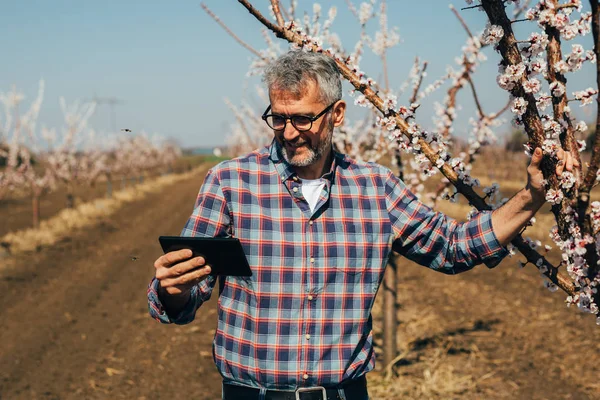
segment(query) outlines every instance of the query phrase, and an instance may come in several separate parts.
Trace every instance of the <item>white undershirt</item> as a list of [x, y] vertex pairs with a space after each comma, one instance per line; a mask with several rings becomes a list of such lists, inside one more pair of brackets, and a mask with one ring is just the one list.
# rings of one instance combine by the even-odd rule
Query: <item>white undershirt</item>
[[303, 196], [307, 201], [312, 212], [314, 212], [316, 206], [320, 196], [320, 194], [325, 185], [324, 179], [318, 179], [312, 180], [306, 179], [302, 179], [302, 183], [301, 187]]

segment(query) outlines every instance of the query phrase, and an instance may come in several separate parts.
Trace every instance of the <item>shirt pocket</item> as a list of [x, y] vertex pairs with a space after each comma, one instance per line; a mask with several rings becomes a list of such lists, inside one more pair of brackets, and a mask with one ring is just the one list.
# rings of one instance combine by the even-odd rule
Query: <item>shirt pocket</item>
[[347, 274], [361, 274], [372, 265], [374, 242], [375, 237], [367, 225], [356, 221], [342, 221], [339, 225], [343, 231], [328, 234], [328, 240], [326, 246], [329, 246], [326, 252], [332, 257], [328, 257], [331, 264], [336, 270], [341, 271]]

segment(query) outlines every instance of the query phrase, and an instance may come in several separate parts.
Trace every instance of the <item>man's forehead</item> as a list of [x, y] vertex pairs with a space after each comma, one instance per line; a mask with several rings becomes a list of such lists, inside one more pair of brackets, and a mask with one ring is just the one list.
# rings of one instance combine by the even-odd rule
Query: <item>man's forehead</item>
[[292, 103], [301, 102], [305, 104], [321, 104], [318, 88], [314, 85], [307, 85], [301, 90], [291, 90], [284, 88], [272, 88], [269, 92], [269, 96], [272, 106], [278, 103]]

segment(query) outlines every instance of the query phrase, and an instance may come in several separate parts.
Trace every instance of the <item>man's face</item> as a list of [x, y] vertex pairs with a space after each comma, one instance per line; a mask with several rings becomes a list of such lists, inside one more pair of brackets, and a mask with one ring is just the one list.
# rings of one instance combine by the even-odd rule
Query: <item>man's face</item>
[[[288, 119], [284, 130], [274, 131], [276, 138], [283, 148], [283, 155], [287, 162], [294, 166], [303, 167], [311, 165], [326, 156], [331, 149], [332, 137], [334, 123], [330, 111], [312, 123], [311, 130], [299, 132]], [[310, 82], [303, 94], [299, 97], [283, 90], [270, 90], [271, 109], [270, 113], [284, 115], [284, 116], [301, 115], [314, 117], [330, 105], [321, 102], [318, 98], [318, 90], [315, 82]]]

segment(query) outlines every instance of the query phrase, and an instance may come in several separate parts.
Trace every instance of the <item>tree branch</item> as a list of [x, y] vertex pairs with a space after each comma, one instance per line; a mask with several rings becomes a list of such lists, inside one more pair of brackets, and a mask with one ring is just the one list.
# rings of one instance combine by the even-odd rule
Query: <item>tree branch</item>
[[251, 14], [270, 30], [274, 32], [276, 36], [282, 38], [283, 36], [283, 26], [278, 26], [274, 24], [269, 20], [263, 16], [260, 12], [249, 3], [248, 0], [238, 0], [238, 2], [242, 4]]
[[482, 118], [486, 115], [484, 113], [477, 94], [476, 89], [473, 82], [471, 77], [470, 74], [467, 74], [467, 79], [470, 85], [474, 99], [480, 118]]
[[[584, 180], [580, 190], [580, 199], [585, 198], [585, 203], [587, 203], [584, 209], [585, 211], [589, 202], [589, 193], [591, 189], [596, 181], [596, 177], [600, 164], [600, 96], [596, 96], [597, 107], [598, 106], [596, 119], [596, 128], [595, 130], [591, 161]], [[594, 53], [596, 54], [597, 60], [600, 60], [600, 18], [599, 5], [597, 0], [589, 0], [592, 12], [592, 27], [594, 46]], [[600, 88], [600, 61], [596, 63], [596, 80], [597, 88]]]
[[474, 37], [468, 26], [462, 17], [453, 5], [449, 5], [451, 10], [457, 18], [467, 33], [470, 38]]
[[[555, 71], [554, 66], [558, 62], [563, 60], [561, 46], [560, 31], [548, 24], [545, 29], [549, 39], [549, 43], [547, 47], [547, 80], [549, 84], [557, 83], [566, 87], [567, 80], [564, 75]], [[567, 125], [566, 131], [560, 138], [562, 147], [566, 150], [570, 152], [573, 157], [581, 164], [580, 157], [571, 120], [565, 112], [565, 108], [568, 104], [566, 90], [560, 97], [552, 96], [554, 117], [556, 121], [564, 120]], [[581, 166], [576, 174], [579, 178], [577, 183], [580, 184], [581, 170]], [[557, 0], [549, 0], [555, 7], [559, 7]]]
[[[417, 82], [414, 88], [413, 93], [409, 101], [411, 105], [417, 101], [418, 93], [422, 84], [426, 70], [428, 65], [428, 61], [423, 61], [423, 66], [419, 74], [419, 77]], [[418, 63], [418, 57], [417, 59], [416, 63], [417, 61]]]
[[[394, 111], [390, 111], [384, 108], [384, 102], [372, 88], [362, 83], [358, 76], [339, 58], [313, 45], [312, 51], [323, 53], [333, 57], [341, 73], [352, 85], [356, 90], [360, 91], [371, 104], [384, 115], [394, 118], [399, 131], [410, 140], [414, 139], [409, 124]], [[491, 209], [483, 197], [479, 196], [472, 187], [461, 180], [455, 170], [448, 163], [443, 163], [439, 169], [448, 180], [456, 187], [457, 191], [465, 196], [471, 205], [482, 211]], [[551, 281], [567, 293], [573, 293], [573, 288], [568, 285], [568, 279], [561, 276], [556, 270], [545, 258], [525, 244], [521, 237], [517, 236], [512, 242], [527, 258], [531, 262], [535, 264], [541, 257], [549, 267], [549, 271], [554, 271], [547, 276]], [[267, 27], [280, 37], [303, 48], [306, 43], [302, 36], [284, 27], [277, 27], [269, 23]], [[417, 140], [422, 152], [432, 164], [436, 165], [440, 157], [436, 151], [421, 137]], [[544, 137], [534, 100], [530, 105], [530, 112], [534, 112], [537, 117], [537, 131], [538, 137]], [[245, 0], [238, 0], [256, 17], [263, 22], [264, 18]], [[508, 25], [510, 30], [510, 23], [504, 12], [504, 25]], [[514, 38], [511, 31], [510, 36], [514, 45]], [[525, 91], [519, 86], [520, 92]], [[519, 60], [520, 55], [516, 49]], [[506, 34], [503, 40], [507, 40]]]
[[285, 23], [280, 8], [279, 0], [271, 0], [271, 4], [272, 6], [273, 12], [275, 15], [277, 22], [279, 26], [283, 27]]
[[224, 30], [240, 44], [256, 56], [261, 59], [267, 61], [267, 59], [262, 56], [259, 52], [242, 40], [222, 22], [222, 20], [217, 16], [207, 7], [205, 3], [201, 3], [200, 5], [208, 15], [214, 19]]

